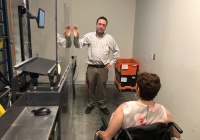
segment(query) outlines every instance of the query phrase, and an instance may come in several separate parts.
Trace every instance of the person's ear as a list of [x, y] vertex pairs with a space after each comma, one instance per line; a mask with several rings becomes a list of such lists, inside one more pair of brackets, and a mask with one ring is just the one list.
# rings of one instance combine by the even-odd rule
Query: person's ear
[[138, 85], [136, 88], [137, 93], [136, 93], [139, 97], [140, 93], [140, 89]]
[[137, 90], [139, 90], [139, 86], [137, 84], [136, 89]]

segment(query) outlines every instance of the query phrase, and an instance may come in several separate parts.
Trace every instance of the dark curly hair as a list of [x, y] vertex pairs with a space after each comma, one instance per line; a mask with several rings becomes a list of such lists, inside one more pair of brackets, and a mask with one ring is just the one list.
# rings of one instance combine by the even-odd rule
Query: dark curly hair
[[144, 100], [149, 101], [154, 99], [161, 87], [160, 79], [158, 75], [151, 73], [145, 72], [143, 72], [139, 74], [137, 78], [137, 86], [139, 87], [140, 95], [139, 95], [142, 100]]

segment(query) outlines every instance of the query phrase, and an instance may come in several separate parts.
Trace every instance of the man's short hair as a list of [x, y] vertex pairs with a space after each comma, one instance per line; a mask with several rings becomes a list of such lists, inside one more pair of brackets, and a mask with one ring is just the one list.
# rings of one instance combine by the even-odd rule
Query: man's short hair
[[98, 18], [96, 22], [96, 25], [98, 23], [99, 19], [104, 19], [106, 22], [106, 26], [108, 23], [108, 21], [106, 17], [102, 16]]

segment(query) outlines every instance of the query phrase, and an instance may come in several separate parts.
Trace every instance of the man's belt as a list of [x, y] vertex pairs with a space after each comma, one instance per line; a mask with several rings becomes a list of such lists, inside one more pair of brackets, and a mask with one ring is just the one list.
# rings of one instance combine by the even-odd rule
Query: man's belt
[[106, 66], [104, 65], [87, 65], [90, 67], [103, 68]]

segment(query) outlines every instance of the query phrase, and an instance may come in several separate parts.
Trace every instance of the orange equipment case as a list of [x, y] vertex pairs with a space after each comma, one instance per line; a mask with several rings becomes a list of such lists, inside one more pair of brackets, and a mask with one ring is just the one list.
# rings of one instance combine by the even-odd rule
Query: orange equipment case
[[[128, 83], [122, 83], [126, 85], [124, 87], [121, 82], [117, 80], [122, 76], [128, 76], [126, 77], [135, 76], [137, 77], [137, 73], [140, 69], [140, 63], [133, 59], [117, 59], [116, 63], [115, 64], [115, 70], [117, 71], [116, 74], [114, 81], [114, 82], [120, 91], [123, 90], [125, 90], [130, 89], [131, 91], [136, 89], [137, 82], [136, 84], [133, 84], [136, 86], [130, 86], [134, 83], [126, 82]], [[118, 75], [118, 78], [117, 77]]]
[[116, 64], [115, 62], [115, 67], [120, 74], [123, 75], [135, 75], [138, 73], [136, 72], [140, 70], [140, 63], [133, 59], [117, 59]]
[[115, 84], [118, 88], [120, 92], [123, 90], [128, 90], [128, 89], [132, 91], [135, 90], [136, 90], [137, 82], [136, 85], [134, 87], [130, 86], [126, 86], [122, 87], [120, 82], [118, 82], [116, 76], [115, 77], [114, 82]]

